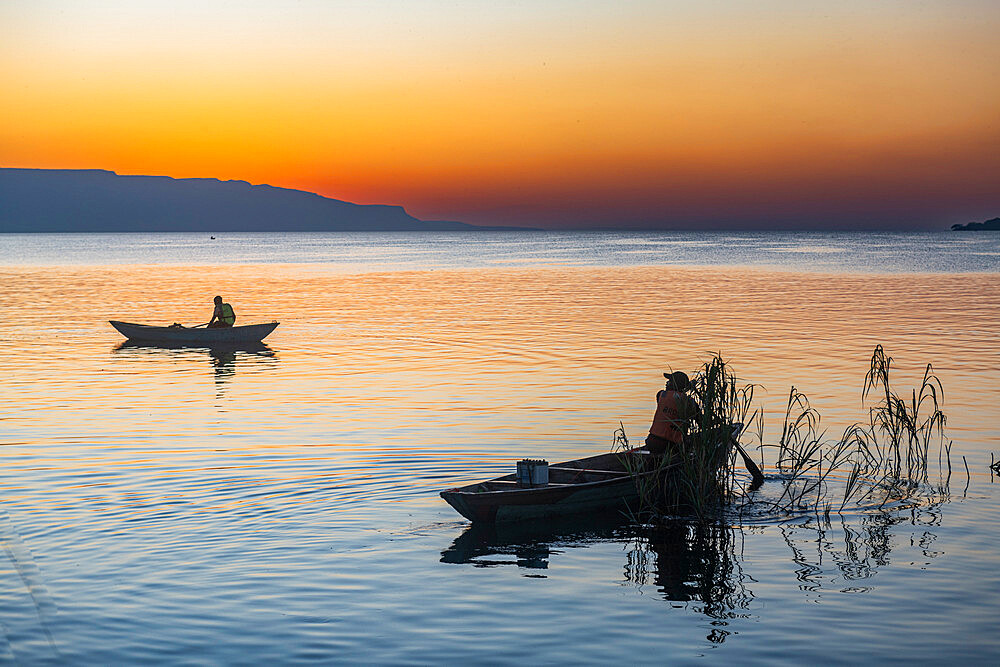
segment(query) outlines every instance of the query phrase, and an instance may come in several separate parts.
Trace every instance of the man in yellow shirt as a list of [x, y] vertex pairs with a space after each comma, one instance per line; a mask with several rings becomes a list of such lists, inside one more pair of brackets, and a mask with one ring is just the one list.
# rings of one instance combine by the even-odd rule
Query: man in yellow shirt
[[212, 318], [207, 325], [208, 328], [223, 328], [232, 327], [236, 321], [236, 317], [233, 309], [231, 305], [223, 302], [222, 296], [214, 296], [214, 302], [215, 306]]

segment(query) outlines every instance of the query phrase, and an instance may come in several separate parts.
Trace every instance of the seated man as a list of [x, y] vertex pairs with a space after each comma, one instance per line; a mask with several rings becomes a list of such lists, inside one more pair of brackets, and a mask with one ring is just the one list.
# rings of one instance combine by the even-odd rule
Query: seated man
[[234, 311], [231, 305], [223, 302], [222, 296], [214, 296], [214, 302], [215, 306], [212, 318], [207, 325], [208, 328], [222, 328], [231, 327], [234, 325], [236, 318]]
[[663, 454], [668, 448], [679, 449], [691, 422], [700, 415], [700, 409], [696, 401], [686, 393], [690, 387], [688, 376], [682, 372], [678, 371], [669, 374], [665, 373], [666, 383], [665, 388], [657, 393], [657, 406], [649, 432], [645, 442], [647, 449], [654, 454]]

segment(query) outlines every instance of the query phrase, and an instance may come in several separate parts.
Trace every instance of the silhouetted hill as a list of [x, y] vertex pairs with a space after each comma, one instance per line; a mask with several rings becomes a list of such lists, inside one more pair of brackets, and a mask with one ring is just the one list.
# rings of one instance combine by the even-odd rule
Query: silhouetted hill
[[105, 170], [57, 170], [0, 168], [0, 232], [149, 232], [172, 231], [199, 232], [310, 231], [425, 231], [490, 229], [457, 222], [425, 222], [411, 216], [400, 206], [353, 204], [298, 190], [207, 178], [178, 179], [161, 176], [123, 176]]
[[972, 222], [965, 224], [956, 224], [952, 225], [951, 230], [956, 231], [968, 231], [991, 230], [1000, 231], [1000, 216], [983, 222]]

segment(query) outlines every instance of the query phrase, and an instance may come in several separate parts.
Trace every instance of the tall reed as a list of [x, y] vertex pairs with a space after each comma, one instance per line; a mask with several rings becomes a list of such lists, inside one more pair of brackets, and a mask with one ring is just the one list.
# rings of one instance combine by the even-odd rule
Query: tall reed
[[829, 482], [835, 474], [844, 484], [837, 511], [841, 511], [851, 501], [860, 502], [877, 496], [881, 505], [890, 500], [905, 498], [921, 488], [929, 488], [932, 445], [937, 447], [939, 476], [935, 490], [944, 493], [947, 487], [944, 464], [950, 469], [950, 441], [946, 441], [944, 430], [947, 418], [941, 409], [944, 394], [942, 386], [931, 365], [926, 365], [920, 389], [912, 389], [907, 399], [892, 390], [890, 375], [893, 360], [878, 344], [873, 352], [862, 390], [862, 400], [877, 399], [867, 407], [868, 421], [847, 427], [840, 438], [831, 442], [824, 440], [824, 432], [819, 431], [820, 415], [810, 404], [806, 395], [792, 386], [788, 399], [777, 456], [777, 467], [783, 478], [786, 488], [773, 506], [786, 511], [824, 508], [827, 514], [838, 500], [831, 496]]
[[[867, 402], [868, 423], [856, 423], [846, 428], [839, 439], [830, 441], [820, 428], [821, 416], [811, 405], [807, 396], [794, 386], [790, 388], [775, 461], [784, 488], [776, 500], [759, 501], [735, 486], [735, 455], [730, 442], [741, 434], [734, 425], [756, 423], [759, 438], [763, 430], [762, 410], [753, 406], [754, 384], [741, 385], [719, 353], [701, 367], [692, 382], [691, 393], [701, 407], [701, 415], [688, 426], [683, 445], [661, 457], [622, 457], [637, 479], [640, 501], [635, 515], [657, 519], [681, 510], [702, 519], [717, 517], [719, 509], [742, 498], [745, 507], [765, 502], [771, 509], [786, 513], [842, 511], [849, 503], [876, 502], [880, 504], [906, 498], [923, 489], [946, 496], [951, 469], [951, 443], [945, 436], [946, 417], [942, 410], [943, 388], [930, 363], [926, 366], [920, 387], [902, 395], [894, 390], [889, 379], [893, 361], [878, 344], [873, 352], [862, 390], [862, 403]], [[623, 426], [616, 432], [615, 449], [629, 449]], [[934, 449], [938, 460], [936, 481], [929, 479]], [[638, 475], [656, 465], [656, 474]]]
[[[719, 507], [734, 495], [734, 453], [731, 445], [743, 427], [753, 421], [762, 424], [761, 411], [752, 409], [754, 385], [741, 385], [721, 355], [717, 354], [701, 366], [692, 380], [689, 392], [701, 409], [697, 418], [684, 424], [684, 437], [681, 445], [668, 450], [661, 456], [643, 458], [622, 457], [635, 478], [640, 500], [636, 514], [658, 517], [678, 510], [691, 513], [700, 518], [707, 518], [716, 514]], [[616, 432], [613, 449], [622, 450], [630, 448], [623, 426]]]

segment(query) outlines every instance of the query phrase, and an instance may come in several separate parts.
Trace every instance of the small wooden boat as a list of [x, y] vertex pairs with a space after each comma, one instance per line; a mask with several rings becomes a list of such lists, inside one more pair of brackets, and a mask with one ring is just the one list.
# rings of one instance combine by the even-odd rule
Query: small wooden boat
[[278, 326], [278, 322], [221, 328], [200, 328], [177, 326], [165, 327], [115, 321], [110, 321], [111, 325], [129, 340], [153, 343], [195, 345], [208, 347], [221, 344], [226, 346], [259, 343]]
[[[461, 514], [477, 524], [495, 524], [524, 521], [562, 519], [585, 514], [590, 517], [612, 513], [637, 513], [640, 508], [639, 487], [665, 494], [676, 481], [681, 461], [666, 462], [659, 456], [640, 447], [619, 452], [608, 453], [549, 465], [547, 483], [528, 486], [518, 481], [517, 473], [440, 492], [440, 496]], [[712, 464], [721, 466], [734, 449], [744, 458], [757, 486], [764, 478], [737, 440], [744, 424], [734, 422], [721, 430]]]
[[553, 464], [548, 467], [548, 484], [528, 487], [522, 486], [513, 474], [440, 492], [441, 497], [461, 514], [475, 523], [497, 523], [549, 519], [576, 514], [639, 510], [638, 481], [656, 475], [667, 475], [677, 468], [677, 464], [663, 466], [645, 449], [633, 449], [617, 453], [610, 453]]

